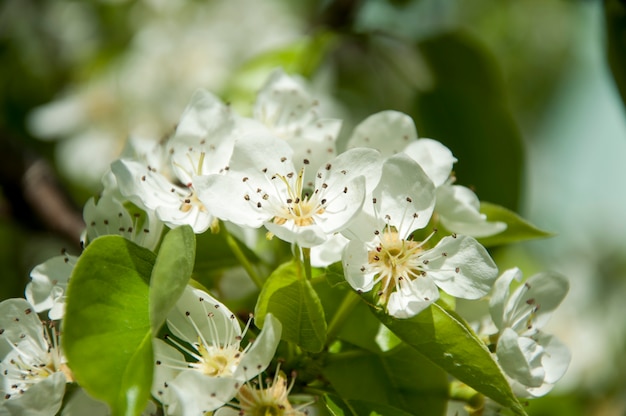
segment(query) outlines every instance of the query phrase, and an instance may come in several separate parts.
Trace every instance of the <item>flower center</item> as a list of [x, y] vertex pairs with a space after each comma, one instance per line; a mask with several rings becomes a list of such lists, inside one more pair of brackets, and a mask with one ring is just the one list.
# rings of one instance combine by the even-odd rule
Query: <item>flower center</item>
[[225, 376], [231, 376], [239, 364], [242, 355], [238, 347], [234, 345], [229, 345], [224, 347], [214, 346], [208, 346], [208, 347], [201, 343], [198, 348], [198, 352], [200, 353], [201, 359], [197, 364], [197, 368], [205, 375], [214, 377]]
[[206, 208], [202, 202], [198, 199], [195, 192], [191, 191], [191, 193], [185, 198], [181, 200], [181, 205], [179, 209], [183, 212], [186, 213], [193, 209], [193, 207], [197, 207], [200, 212], [207, 212]]
[[280, 178], [287, 188], [287, 193], [288, 197], [280, 207], [280, 213], [273, 218], [273, 222], [279, 225], [284, 224], [291, 219], [296, 225], [300, 227], [312, 225], [315, 223], [314, 215], [319, 215], [324, 213], [325, 209], [322, 205], [326, 202], [325, 200], [319, 201], [317, 197], [312, 197], [307, 193], [305, 193], [303, 184], [304, 178], [304, 169], [301, 169], [293, 186], [289, 180], [291, 178], [280, 175], [276, 175], [277, 178]]
[[397, 288], [402, 286], [403, 282], [408, 282], [418, 277], [423, 273], [419, 266], [419, 255], [422, 251], [422, 244], [413, 241], [401, 239], [396, 231], [388, 227], [383, 232], [379, 240], [379, 244], [372, 250], [368, 251], [368, 261], [370, 269], [378, 275], [376, 281], [381, 282], [382, 286], [379, 293], [382, 302], [386, 302], [390, 294]]

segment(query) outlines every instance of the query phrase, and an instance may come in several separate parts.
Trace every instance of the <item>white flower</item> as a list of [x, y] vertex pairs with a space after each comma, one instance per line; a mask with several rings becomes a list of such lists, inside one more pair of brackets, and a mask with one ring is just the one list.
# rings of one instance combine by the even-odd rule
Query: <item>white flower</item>
[[496, 355], [501, 366], [510, 379], [514, 392], [520, 396], [527, 397], [532, 396], [537, 397], [546, 394], [564, 374], [570, 362], [570, 354], [566, 346], [553, 336], [546, 334], [540, 330], [547, 322], [552, 313], [564, 298], [569, 288], [568, 280], [561, 275], [553, 273], [540, 273], [529, 278], [510, 295], [509, 286], [513, 280], [521, 280], [522, 274], [518, 268], [506, 270], [495, 284], [490, 303], [490, 311], [492, 319], [499, 331], [496, 349]]
[[145, 211], [133, 206], [127, 207], [110, 192], [106, 192], [96, 201], [94, 197], [89, 199], [82, 210], [86, 228], [81, 240], [83, 246], [87, 245], [96, 238], [103, 235], [120, 235], [137, 244], [154, 251], [159, 243], [164, 224], [150, 210]]
[[[246, 381], [260, 374], [269, 364], [280, 340], [281, 330], [280, 322], [270, 315], [266, 317], [264, 328], [254, 342], [242, 349], [241, 344], [244, 335], [235, 316], [222, 304], [202, 290], [187, 287], [172, 312], [168, 315], [167, 324], [174, 337], [168, 335], [167, 342], [158, 339], [153, 342], [156, 361], [152, 393], [163, 405], [167, 415], [196, 415], [216, 409], [232, 399], [241, 385]], [[192, 358], [191, 362], [186, 361], [183, 352]]]
[[38, 313], [49, 310], [48, 315], [50, 319], [57, 320], [62, 319], [65, 311], [65, 301], [66, 297], [65, 293], [69, 279], [78, 258], [65, 253], [54, 257], [35, 267], [30, 273], [31, 281], [27, 285], [25, 291], [25, 296], [28, 301], [33, 307], [35, 312]]
[[304, 183], [305, 168], [297, 170], [292, 162], [292, 149], [283, 141], [277, 138], [260, 136], [236, 142], [227, 174], [202, 177], [198, 183], [198, 196], [208, 209], [218, 217], [242, 226], [257, 228], [263, 225], [280, 239], [306, 247], [322, 244], [332, 234], [345, 228], [360, 210], [367, 191], [377, 180], [380, 169], [379, 153], [371, 149], [353, 149], [338, 156], [317, 171], [313, 188]]
[[239, 390], [236, 396], [238, 403], [230, 403], [231, 408], [226, 406], [217, 410], [214, 416], [254, 416], [261, 415], [284, 416], [305, 416], [308, 414], [300, 410], [306, 405], [293, 407], [289, 400], [289, 394], [296, 379], [292, 378], [292, 383], [288, 383], [286, 377], [279, 371], [277, 371], [271, 383], [267, 382], [268, 386], [264, 387], [260, 375], [258, 378], [259, 388], [255, 388], [249, 383], [245, 383]]
[[402, 153], [389, 158], [383, 165], [381, 180], [373, 193], [370, 215], [364, 213], [345, 234], [351, 240], [344, 251], [342, 260], [346, 278], [353, 288], [360, 291], [369, 291], [380, 284], [377, 293], [380, 303], [385, 305], [389, 314], [399, 318], [413, 317], [439, 298], [438, 287], [454, 296], [469, 299], [478, 299], [488, 292], [497, 274], [497, 269], [486, 250], [471, 237], [455, 235], [443, 238], [434, 248], [427, 249], [427, 240], [420, 242], [412, 240], [411, 233], [422, 228], [429, 222], [434, 206], [434, 185], [415, 161]]
[[266, 126], [276, 136], [287, 141], [294, 151], [292, 159], [297, 171], [305, 166], [305, 159], [307, 166], [304, 178], [304, 185], [311, 188], [315, 179], [314, 174], [319, 167], [323, 165], [336, 154], [335, 143], [341, 127], [341, 120], [321, 118], [319, 114], [319, 102], [311, 96], [303, 79], [285, 74], [281, 69], [277, 69], [271, 74], [266, 83], [258, 94], [253, 110], [253, 118]]
[[65, 392], [65, 384], [73, 379], [60, 348], [58, 335], [54, 327], [45, 328], [35, 312], [34, 307], [23, 299], [7, 299], [0, 304], [0, 414], [54, 415], [60, 409]]
[[[182, 116], [175, 134], [166, 145], [171, 160], [171, 170], [162, 171], [157, 167], [143, 164], [133, 160], [121, 159], [111, 164], [111, 169], [116, 177], [121, 193], [131, 201], [155, 211], [157, 217], [171, 227], [189, 223], [197, 234], [206, 231], [215, 218], [198, 199], [195, 184], [197, 178], [207, 175], [224, 171], [227, 167], [236, 131], [237, 124], [228, 107], [208, 92], [197, 91]], [[174, 174], [173, 178], [169, 177], [170, 171]]]
[[455, 179], [452, 175], [452, 169], [457, 160], [446, 146], [435, 140], [423, 138], [419, 139], [413, 120], [408, 115], [396, 111], [388, 110], [371, 115], [357, 126], [348, 142], [348, 148], [363, 146], [379, 149], [385, 157], [401, 152], [405, 153], [418, 162], [424, 171], [433, 182], [436, 188], [436, 203], [435, 210], [438, 219], [444, 227], [452, 232], [478, 237], [484, 237], [502, 232], [506, 227], [505, 223], [487, 221], [486, 216], [479, 211], [480, 203], [474, 192], [465, 187], [453, 184]]

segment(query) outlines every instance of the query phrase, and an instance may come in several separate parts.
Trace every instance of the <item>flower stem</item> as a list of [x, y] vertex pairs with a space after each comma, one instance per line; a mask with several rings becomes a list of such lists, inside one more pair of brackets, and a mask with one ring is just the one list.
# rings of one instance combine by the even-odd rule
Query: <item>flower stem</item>
[[458, 381], [453, 381], [450, 385], [450, 399], [467, 403], [471, 408], [475, 409], [479, 409], [483, 407], [484, 403], [484, 396], [480, 393], [463, 383]]
[[304, 266], [306, 279], [310, 281], [312, 279], [311, 260], [310, 253], [311, 249], [302, 247], [301, 250], [302, 250], [303, 264]]
[[232, 252], [238, 260], [251, 279], [254, 283], [259, 289], [263, 287], [263, 282], [260, 277], [254, 269], [253, 266], [243, 252], [239, 244], [235, 238], [229, 233], [224, 224], [221, 224], [220, 229], [220, 233], [224, 238], [227, 244]]
[[357, 305], [360, 299], [357, 294], [350, 290], [346, 294], [344, 298], [337, 311], [330, 322], [328, 326], [327, 335], [327, 342], [334, 340], [342, 326], [345, 322], [353, 308]]

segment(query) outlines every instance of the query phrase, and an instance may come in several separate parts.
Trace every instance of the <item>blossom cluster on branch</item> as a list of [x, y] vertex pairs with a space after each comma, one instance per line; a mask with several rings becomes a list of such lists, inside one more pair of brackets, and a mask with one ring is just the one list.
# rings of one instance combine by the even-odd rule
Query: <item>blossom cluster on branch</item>
[[[536, 275], [522, 283], [519, 269], [506, 270], [498, 279], [498, 267], [481, 241], [498, 234], [502, 241], [516, 241], [521, 227], [528, 237], [535, 229], [511, 213], [487, 217], [475, 192], [456, 183], [453, 153], [439, 141], [419, 137], [411, 117], [393, 110], [374, 114], [356, 126], [343, 145], [337, 145], [342, 121], [327, 117], [303, 80], [276, 69], [259, 92], [251, 116], [242, 116], [208, 91], [196, 91], [170, 138], [159, 143], [134, 140], [103, 178], [104, 192], [84, 205], [83, 253], [76, 257], [65, 253], [34, 268], [23, 298], [0, 303], [1, 413], [20, 409], [27, 414], [103, 414], [230, 415], [360, 414], [364, 408], [384, 414], [442, 414], [448, 400], [463, 400], [472, 414], [489, 411], [482, 397], [519, 415], [525, 412], [517, 399], [545, 395], [566, 371], [570, 357], [565, 345], [540, 329], [568, 291], [568, 280], [554, 272]], [[431, 391], [442, 391], [434, 407], [425, 410], [415, 392], [386, 391], [378, 397], [368, 395], [385, 376], [393, 384], [402, 382], [375, 366], [370, 372], [353, 361], [362, 356], [384, 361], [404, 350], [410, 366], [425, 358], [436, 365]], [[476, 332], [455, 310], [455, 298], [473, 300], [488, 299], [492, 322], [481, 321]], [[218, 280], [229, 278], [226, 269], [246, 274], [257, 287], [223, 299]], [[471, 389], [478, 401], [450, 394], [446, 373]], [[363, 394], [349, 387], [351, 377], [363, 385]], [[375, 331], [351, 329], [355, 321]], [[36, 316], [46, 314], [49, 320], [42, 324]]]

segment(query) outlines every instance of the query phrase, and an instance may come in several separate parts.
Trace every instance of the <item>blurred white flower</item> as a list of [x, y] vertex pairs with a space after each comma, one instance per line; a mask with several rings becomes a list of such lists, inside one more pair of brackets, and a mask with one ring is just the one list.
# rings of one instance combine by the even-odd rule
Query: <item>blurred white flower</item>
[[[134, 27], [134, 35], [126, 50], [93, 76], [84, 81], [70, 85], [56, 100], [36, 109], [31, 113], [29, 124], [32, 134], [44, 140], [63, 139], [57, 148], [57, 161], [62, 172], [77, 183], [96, 188], [109, 163], [119, 156], [128, 137], [160, 138], [175, 126], [179, 112], [195, 89], [202, 87], [215, 91], [222, 91], [233, 71], [250, 58], [260, 53], [293, 42], [303, 30], [301, 23], [283, 2], [273, 0], [261, 2], [250, 0], [215, 1], [211, 2], [147, 1], [136, 3], [125, 24]], [[78, 24], [70, 19], [62, 19], [61, 27], [49, 29], [50, 33], [68, 32], [67, 28]], [[241, 10], [254, 10], [254, 13], [241, 13]], [[89, 17], [89, 9], [80, 11]]]
[[539, 397], [549, 392], [553, 386], [565, 373], [571, 358], [568, 348], [555, 337], [539, 330], [545, 325], [552, 313], [565, 297], [569, 288], [568, 280], [560, 274], [552, 273], [540, 273], [529, 278], [511, 294], [509, 287], [513, 280], [521, 280], [522, 274], [518, 268], [506, 270], [497, 280], [489, 304], [491, 317], [499, 332], [497, 337], [496, 356], [501, 366], [510, 379], [514, 392], [521, 397]]

